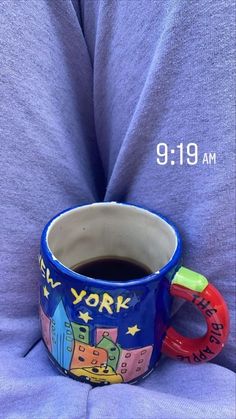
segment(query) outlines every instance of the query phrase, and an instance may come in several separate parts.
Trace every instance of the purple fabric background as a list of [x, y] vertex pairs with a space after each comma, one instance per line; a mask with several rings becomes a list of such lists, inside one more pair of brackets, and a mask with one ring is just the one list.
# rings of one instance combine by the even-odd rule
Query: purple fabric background
[[[180, 418], [235, 418], [235, 385], [235, 343], [235, 311], [234, 236], [232, 224], [235, 214], [233, 166], [234, 126], [233, 95], [233, 6], [230, 1], [178, 0], [157, 1], [121, 0], [48, 1], [44, 0], [2, 0], [0, 21], [1, 69], [1, 98], [0, 102], [1, 158], [0, 170], [1, 184], [1, 339], [0, 418], [113, 418], [117, 419]], [[41, 343], [23, 357], [40, 335], [37, 310], [39, 273], [37, 262], [40, 234], [44, 225], [54, 214], [73, 205], [98, 201], [103, 199], [136, 203], [162, 212], [175, 222], [183, 236], [185, 265], [204, 274], [224, 295], [231, 311], [231, 332], [229, 341], [221, 355], [209, 364], [193, 367], [165, 359], [151, 376], [139, 385], [118, 385], [96, 389], [61, 376], [51, 367]], [[172, 147], [181, 142], [198, 142], [200, 153], [212, 151], [217, 153], [217, 164], [213, 166], [156, 166], [156, 144], [162, 140]], [[185, 305], [178, 313], [174, 323], [179, 329], [193, 335], [203, 333], [204, 326], [192, 307]]]

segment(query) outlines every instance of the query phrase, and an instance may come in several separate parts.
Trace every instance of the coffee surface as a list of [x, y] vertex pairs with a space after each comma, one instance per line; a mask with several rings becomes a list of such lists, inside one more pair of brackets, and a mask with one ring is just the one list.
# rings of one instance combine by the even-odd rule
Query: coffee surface
[[151, 274], [152, 272], [149, 268], [139, 263], [139, 262], [128, 259], [115, 257], [107, 257], [94, 259], [86, 262], [83, 262], [73, 267], [73, 270], [78, 273], [89, 277], [97, 279], [112, 280], [119, 280], [123, 281], [127, 280], [138, 279]]

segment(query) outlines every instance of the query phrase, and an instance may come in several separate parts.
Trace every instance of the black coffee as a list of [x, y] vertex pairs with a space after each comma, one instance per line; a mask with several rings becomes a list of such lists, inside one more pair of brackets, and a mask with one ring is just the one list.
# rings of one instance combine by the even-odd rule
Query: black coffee
[[93, 278], [97, 279], [112, 280], [129, 280], [141, 278], [148, 275], [152, 273], [150, 269], [143, 265], [135, 261], [123, 258], [109, 257], [95, 259], [85, 262], [81, 263], [74, 267], [73, 268], [74, 271], [83, 275]]

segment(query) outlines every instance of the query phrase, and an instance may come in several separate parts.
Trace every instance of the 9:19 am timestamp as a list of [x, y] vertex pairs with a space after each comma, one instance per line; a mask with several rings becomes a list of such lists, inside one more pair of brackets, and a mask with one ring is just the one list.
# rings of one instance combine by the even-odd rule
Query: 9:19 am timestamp
[[176, 145], [171, 147], [167, 144], [163, 142], [157, 144], [156, 149], [157, 157], [156, 161], [158, 165], [173, 165], [177, 164], [182, 165], [186, 164], [190, 166], [194, 166], [198, 164], [207, 165], [216, 165], [216, 152], [205, 152], [200, 156], [199, 152], [199, 148], [197, 144], [192, 142], [187, 144], [185, 144], [182, 142]]

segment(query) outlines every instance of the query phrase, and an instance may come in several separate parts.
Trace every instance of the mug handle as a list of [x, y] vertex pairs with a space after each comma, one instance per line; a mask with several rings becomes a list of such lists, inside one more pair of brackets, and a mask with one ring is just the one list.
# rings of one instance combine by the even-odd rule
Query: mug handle
[[196, 364], [208, 361], [215, 357], [223, 348], [227, 339], [229, 331], [229, 315], [227, 305], [219, 291], [212, 285], [208, 283], [207, 279], [202, 275], [192, 271], [182, 266], [176, 273], [171, 283], [170, 290], [170, 294], [175, 297], [179, 297], [194, 304], [204, 317], [207, 324], [207, 331], [205, 335], [199, 338], [189, 338], [180, 334], [172, 327], [168, 328], [163, 342], [162, 353], [172, 358], [187, 362]]

